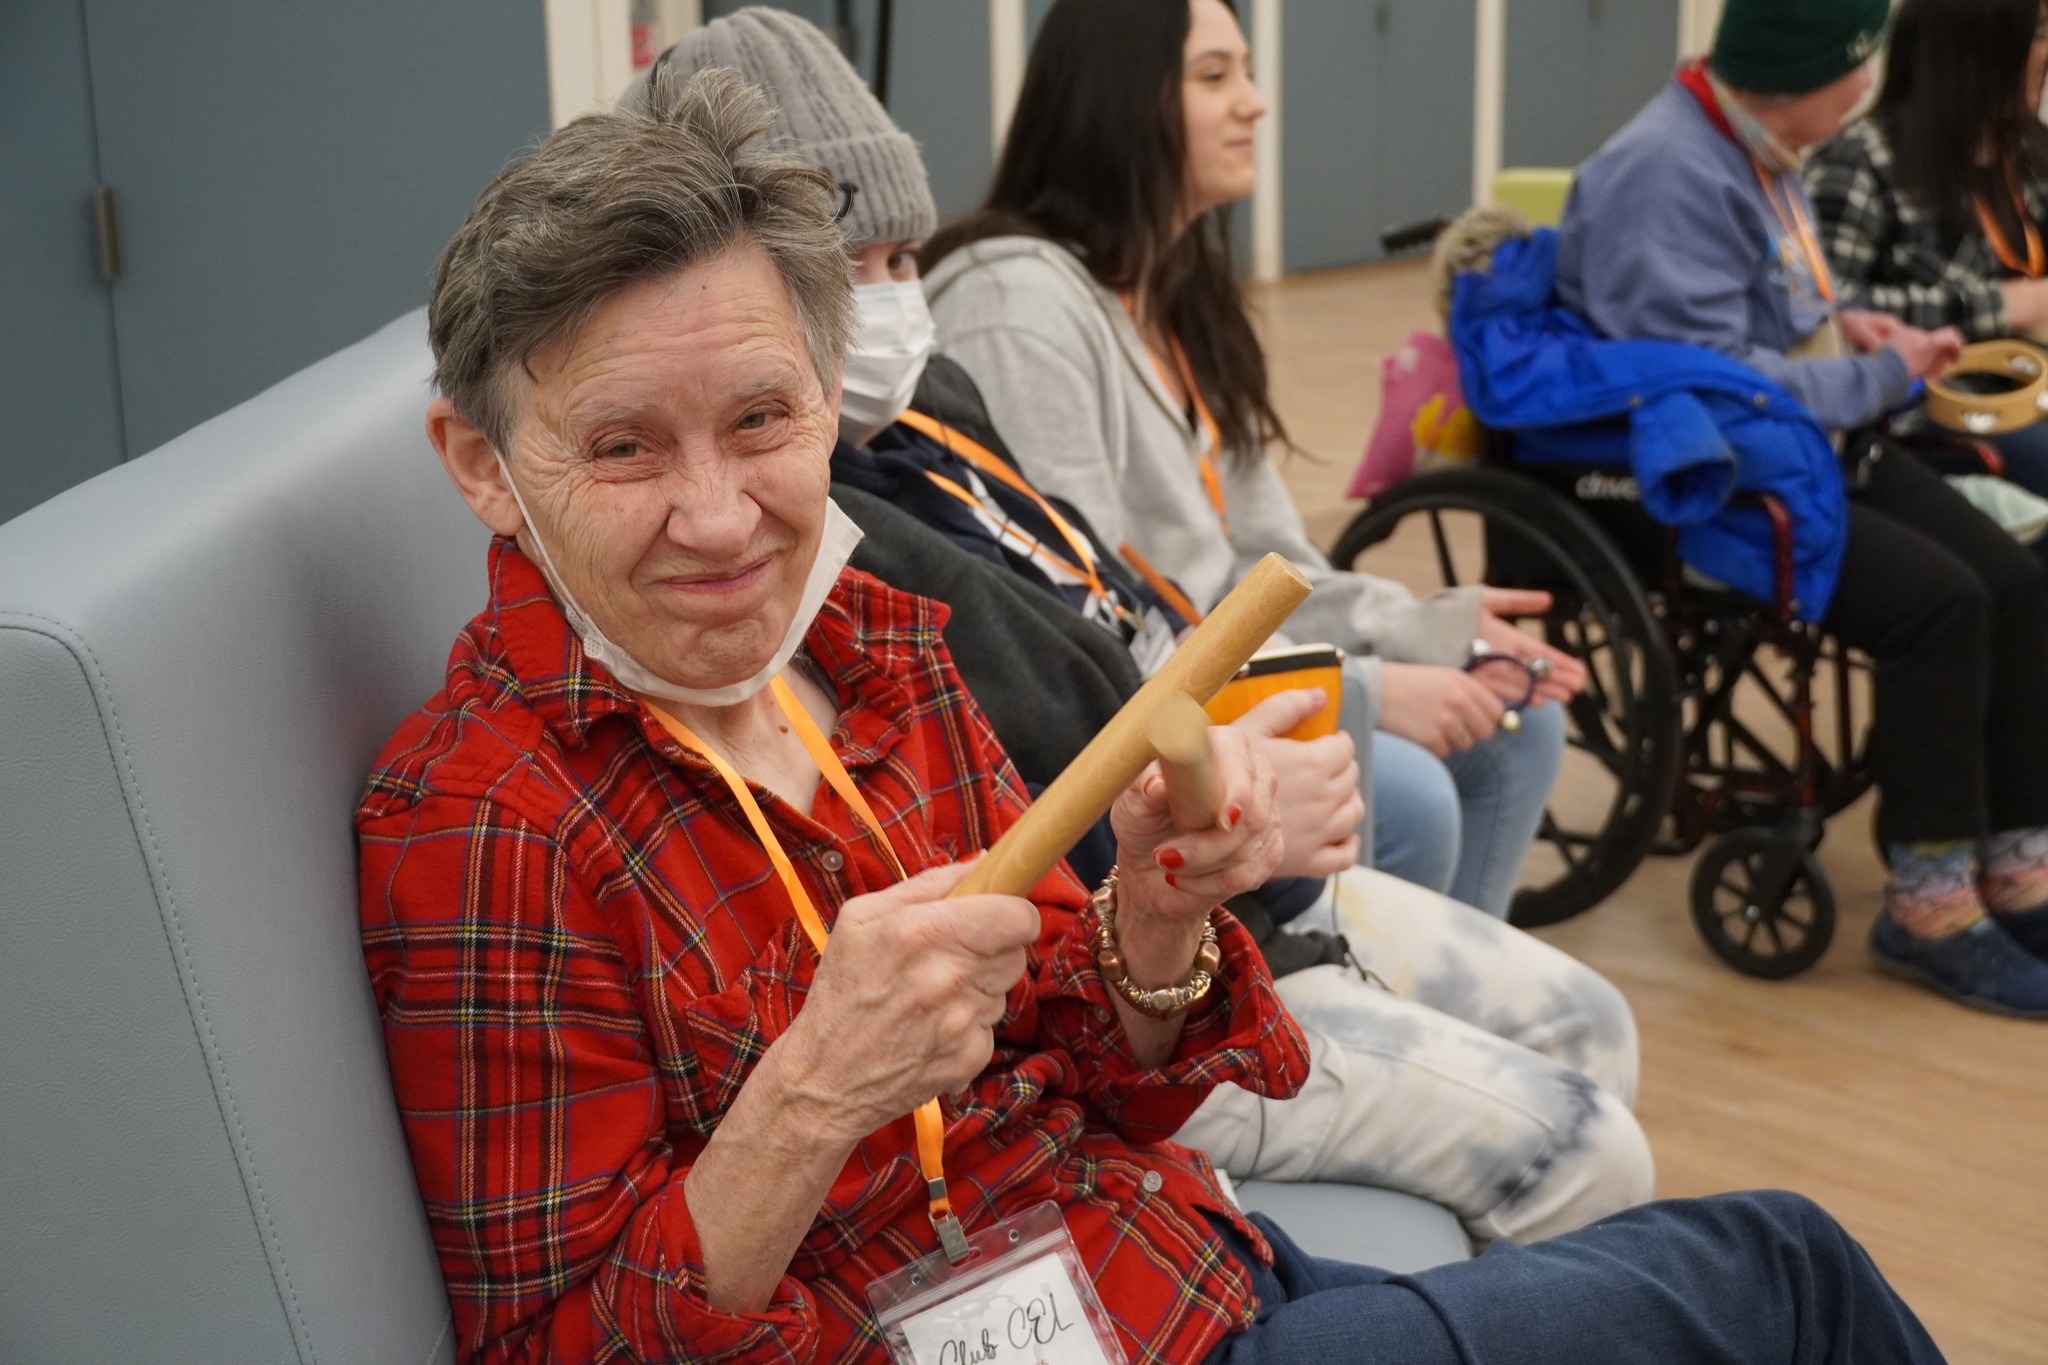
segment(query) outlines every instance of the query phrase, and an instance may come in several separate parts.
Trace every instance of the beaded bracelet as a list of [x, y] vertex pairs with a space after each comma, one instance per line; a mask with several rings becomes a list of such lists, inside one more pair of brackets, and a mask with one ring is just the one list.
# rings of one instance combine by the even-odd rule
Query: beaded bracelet
[[1150, 989], [1142, 987], [1131, 980], [1115, 935], [1118, 894], [1118, 870], [1113, 867], [1100, 887], [1093, 894], [1092, 901], [1096, 915], [1096, 961], [1103, 977], [1137, 1012], [1156, 1019], [1169, 1019], [1184, 1013], [1208, 994], [1220, 969], [1221, 953], [1213, 911], [1205, 926], [1188, 979], [1180, 984]]

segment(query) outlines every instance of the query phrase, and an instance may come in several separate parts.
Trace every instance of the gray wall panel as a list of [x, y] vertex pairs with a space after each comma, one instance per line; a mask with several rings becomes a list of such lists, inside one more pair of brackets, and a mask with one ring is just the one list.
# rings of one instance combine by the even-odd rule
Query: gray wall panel
[[896, 0], [889, 102], [893, 118], [920, 144], [942, 220], [976, 207], [984, 197], [993, 165], [991, 100], [989, 90], [990, 35], [986, 0]]
[[547, 86], [541, 5], [472, 0], [351, 0], [345, 4], [276, 4], [266, 0], [86, 0], [102, 175], [122, 193], [130, 271], [113, 292], [129, 448], [139, 454], [425, 301], [435, 258], [485, 184], [523, 146], [547, 131]]
[[110, 297], [98, 274], [89, 199], [98, 177], [91, 116], [83, 11], [79, 0], [0, 4], [0, 522], [123, 459]]
[[1651, 0], [1509, 0], [1507, 7], [1504, 161], [1507, 166], [1573, 167], [1594, 152], [1662, 86], [1676, 66], [1678, 6]]
[[1284, 112], [1283, 133], [1284, 259], [1288, 270], [1306, 270], [1379, 259], [1381, 234], [1388, 227], [1462, 209], [1470, 200], [1473, 107], [1471, 80], [1477, 31], [1474, 7], [1435, 0], [1287, 0], [1282, 43]]

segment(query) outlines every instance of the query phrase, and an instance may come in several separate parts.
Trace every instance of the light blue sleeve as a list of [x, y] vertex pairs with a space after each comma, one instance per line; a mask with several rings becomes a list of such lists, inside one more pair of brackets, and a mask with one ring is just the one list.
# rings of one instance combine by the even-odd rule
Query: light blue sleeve
[[1579, 187], [1560, 252], [1560, 272], [1576, 281], [1576, 298], [1568, 298], [1604, 334], [1620, 338], [1669, 340], [1705, 346], [1748, 365], [1786, 389], [1828, 430], [1845, 430], [1865, 425], [1906, 401], [1911, 378], [1901, 357], [1890, 351], [1828, 359], [1792, 360], [1782, 350], [1758, 344], [1759, 320], [1752, 317], [1751, 286], [1757, 266], [1770, 250], [1770, 235], [1741, 188], [1706, 175], [1686, 175], [1684, 166], [1668, 163], [1605, 168], [1613, 173]]

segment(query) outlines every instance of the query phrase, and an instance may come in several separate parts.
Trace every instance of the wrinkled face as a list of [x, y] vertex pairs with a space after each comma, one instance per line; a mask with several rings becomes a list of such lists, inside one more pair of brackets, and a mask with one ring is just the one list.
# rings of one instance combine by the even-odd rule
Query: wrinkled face
[[537, 531], [567, 589], [602, 631], [649, 670], [683, 687], [712, 688], [744, 680], [771, 660], [792, 620], [822, 536], [838, 395], [823, 392], [790, 297], [765, 250], [749, 244], [665, 278], [635, 284], [605, 302], [574, 337], [536, 354], [526, 373], [511, 376], [515, 414], [511, 472], [532, 520], [519, 538], [530, 557]]
[[1789, 151], [1800, 152], [1833, 138], [1842, 129], [1871, 93], [1874, 81], [1871, 63], [1867, 62], [1829, 86], [1799, 96], [1780, 106], [1777, 118], [1770, 120], [1774, 132]]
[[1186, 149], [1186, 193], [1191, 217], [1247, 197], [1255, 190], [1254, 125], [1269, 109], [1253, 82], [1249, 50], [1235, 17], [1222, 0], [1190, 0], [1190, 28], [1184, 49], [1181, 93]]

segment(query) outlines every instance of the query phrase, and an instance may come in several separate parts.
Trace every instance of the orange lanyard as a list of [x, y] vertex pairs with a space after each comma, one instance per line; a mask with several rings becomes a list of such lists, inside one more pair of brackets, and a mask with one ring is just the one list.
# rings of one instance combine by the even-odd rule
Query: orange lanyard
[[[1086, 584], [1091, 598], [1119, 618], [1127, 614], [1104, 585], [1096, 565], [1096, 558], [1085, 537], [1009, 464], [986, 447], [925, 413], [907, 410], [897, 419], [963, 458], [979, 472], [993, 478], [1030, 500], [1055, 528], [1074, 556], [1071, 562], [1003, 517], [997, 518], [1000, 532], [1015, 541], [1032, 557], [1044, 554]], [[988, 513], [980, 499], [954, 481], [929, 470], [926, 475], [937, 486], [972, 508]]]
[[1120, 547], [1120, 553], [1131, 567], [1161, 599], [1190, 625], [1200, 625], [1204, 618], [1203, 614], [1172, 580], [1159, 571], [1132, 544], [1126, 543]]
[[[1168, 333], [1168, 344], [1180, 381], [1195, 411], [1204, 445], [1197, 456], [1199, 470], [1205, 493], [1220, 522], [1227, 522], [1223, 489], [1214, 458], [1220, 453], [1221, 439], [1220, 428], [1197, 384], [1183, 348], [1177, 338]], [[1167, 368], [1147, 343], [1147, 353], [1164, 387], [1171, 388]], [[1143, 338], [1143, 328], [1139, 323], [1133, 299], [1128, 293], [1118, 297]]]
[[[661, 706], [643, 696], [639, 700], [678, 743], [702, 756], [727, 784], [779, 877], [803, 927], [820, 957], [824, 956], [830, 934], [743, 776], [720, 754]], [[875, 812], [853, 782], [823, 733], [780, 676], [770, 680], [772, 696], [826, 781], [870, 831], [900, 881], [909, 876]], [[936, 1097], [917, 1108], [914, 1119], [920, 1166], [926, 1179], [930, 1218], [953, 1260], [956, 1245], [964, 1255], [965, 1240], [947, 1194], [944, 1173], [944, 1120]]]
[[2023, 232], [2027, 253], [2025, 260], [2021, 260], [1981, 196], [1974, 199], [1974, 206], [1981, 227], [1999, 261], [2008, 269], [2032, 279], [2041, 278], [2048, 269], [2048, 250], [2044, 250], [2042, 236], [2027, 207], [2012, 168], [2008, 163], [2007, 170], [2014, 208]]
[[1818, 293], [1827, 304], [1834, 305], [1837, 295], [1831, 271], [1811, 220], [1802, 203], [1791, 194], [1774, 188], [1774, 179], [1760, 161], [1752, 158], [1753, 168], [1766, 198], [1786, 233], [1799, 245]]

